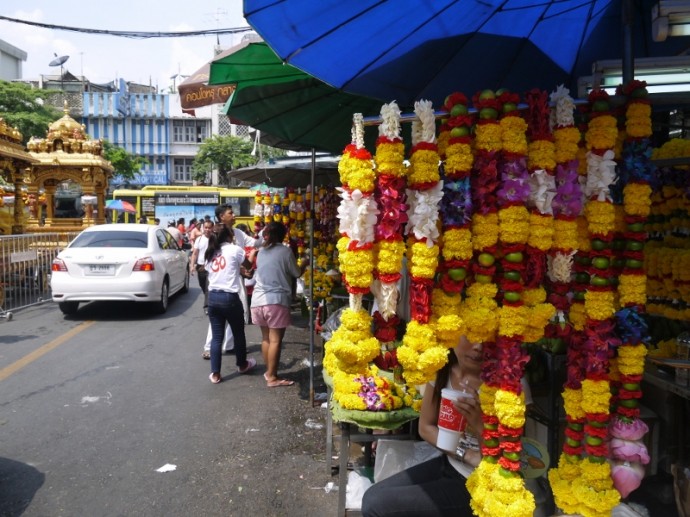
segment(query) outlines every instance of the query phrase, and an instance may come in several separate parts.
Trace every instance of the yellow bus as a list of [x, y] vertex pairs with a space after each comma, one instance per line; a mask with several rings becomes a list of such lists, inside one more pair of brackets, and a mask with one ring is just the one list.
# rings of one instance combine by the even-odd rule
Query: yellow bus
[[162, 186], [144, 186], [141, 190], [118, 189], [113, 192], [113, 199], [119, 199], [130, 203], [136, 208], [136, 214], [120, 214], [113, 212], [110, 219], [114, 222], [119, 215], [121, 221], [128, 222], [137, 222], [141, 216], [146, 218], [148, 223], [152, 223], [155, 218], [159, 218], [161, 226], [166, 226], [170, 220], [178, 220], [183, 217], [187, 225], [192, 218], [199, 220], [208, 215], [213, 219], [216, 206], [220, 204], [226, 204], [231, 205], [236, 216], [236, 224], [244, 223], [253, 231], [253, 211], [255, 203], [255, 193], [249, 189], [241, 188], [230, 188], [203, 186], [199, 187]]

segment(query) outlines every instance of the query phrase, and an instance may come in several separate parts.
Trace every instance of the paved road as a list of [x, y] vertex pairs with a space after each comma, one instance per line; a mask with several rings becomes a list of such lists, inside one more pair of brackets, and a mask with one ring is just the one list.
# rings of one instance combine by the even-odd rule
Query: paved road
[[[12, 321], [0, 320], [0, 516], [179, 516], [196, 515], [327, 516], [336, 514], [337, 493], [323, 490], [330, 481], [325, 460], [325, 410], [309, 404], [309, 333], [305, 328], [291, 327], [286, 335], [282, 364], [287, 376], [298, 381], [297, 386], [266, 389], [261, 365], [253, 375], [240, 376], [235, 373], [234, 356], [223, 356], [223, 383], [213, 386], [208, 380], [209, 362], [201, 359], [201, 348], [207, 328], [198, 287], [193, 287], [188, 294], [175, 297], [166, 315], [153, 315], [137, 305], [95, 303], [82, 307], [76, 316], [65, 319], [52, 302], [16, 312]], [[250, 352], [261, 364], [258, 327], [246, 327]], [[156, 470], [169, 464], [177, 468], [164, 474]], [[317, 368], [316, 392], [323, 390]]]

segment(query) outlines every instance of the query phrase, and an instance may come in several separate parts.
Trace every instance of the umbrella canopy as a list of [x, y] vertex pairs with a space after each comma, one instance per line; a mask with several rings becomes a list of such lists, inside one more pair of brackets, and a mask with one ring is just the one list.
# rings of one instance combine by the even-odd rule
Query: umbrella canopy
[[113, 199], [115, 200], [110, 200], [106, 202], [106, 209], [111, 210], [130, 213], [136, 213], [135, 207], [130, 203], [126, 201], [119, 199]]
[[[651, 9], [656, 0], [592, 0], [492, 0], [477, 2], [446, 0], [423, 2], [416, 0], [363, 0], [355, 2], [296, 0], [244, 0], [244, 13], [247, 20], [283, 60], [337, 88], [386, 100], [397, 100], [402, 107], [422, 97], [440, 105], [448, 93], [458, 90], [470, 95], [481, 89], [507, 88], [519, 92], [536, 87], [551, 90], [563, 83], [574, 91], [578, 77], [590, 75], [593, 62], [606, 59], [623, 59], [631, 49], [633, 57], [650, 57], [674, 54], [686, 45], [681, 38], [670, 38], [664, 43], [652, 42]], [[621, 12], [623, 1], [633, 7], [632, 48], [626, 49]]]
[[[383, 101], [372, 98], [341, 92], [289, 65], [285, 65], [264, 42], [249, 44], [225, 56], [220, 56], [211, 63], [209, 85], [235, 83], [236, 89], [225, 107], [226, 114], [234, 120], [241, 120], [247, 125], [260, 130], [285, 143], [283, 147], [320, 150], [338, 155], [350, 141], [353, 113], [361, 113], [366, 116], [378, 115]], [[369, 144], [373, 146], [376, 135], [371, 131]]]
[[[297, 160], [292, 159], [269, 164], [259, 164], [249, 167], [242, 168], [229, 172], [228, 176], [235, 179], [264, 185], [275, 188], [293, 187], [298, 188], [304, 188], [311, 184], [311, 159]], [[317, 157], [314, 172], [314, 186], [325, 185], [339, 186], [338, 161], [332, 157]]]

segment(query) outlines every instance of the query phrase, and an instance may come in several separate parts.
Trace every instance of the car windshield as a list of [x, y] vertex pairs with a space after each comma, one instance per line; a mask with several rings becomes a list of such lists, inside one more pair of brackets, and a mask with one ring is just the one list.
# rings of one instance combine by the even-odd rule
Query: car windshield
[[148, 232], [120, 231], [105, 231], [103, 232], [85, 232], [76, 237], [69, 247], [72, 248], [146, 248], [148, 241]]

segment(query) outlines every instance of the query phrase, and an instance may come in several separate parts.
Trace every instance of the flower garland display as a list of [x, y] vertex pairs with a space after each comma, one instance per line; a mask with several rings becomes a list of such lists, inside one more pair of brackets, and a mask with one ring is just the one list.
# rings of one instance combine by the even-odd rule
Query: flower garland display
[[416, 101], [415, 106], [416, 119], [412, 124], [412, 144], [408, 181], [407, 198], [409, 206], [408, 213], [408, 222], [406, 226], [408, 266], [410, 281], [410, 318], [401, 346], [397, 350], [397, 358], [403, 368], [403, 375], [408, 385], [423, 384], [433, 379], [435, 374], [447, 361], [447, 349], [437, 342], [435, 330], [430, 322], [433, 281], [438, 266], [439, 254], [438, 206], [442, 197], [442, 185], [439, 172], [439, 157], [436, 141], [435, 115], [430, 101]]
[[375, 360], [376, 365], [383, 369], [399, 372], [396, 347], [397, 329], [401, 321], [396, 313], [399, 295], [398, 282], [402, 277], [405, 246], [403, 231], [408, 219], [405, 192], [407, 170], [404, 164], [404, 145], [400, 136], [400, 109], [395, 102], [382, 105], [381, 112], [382, 124], [380, 124], [375, 157], [377, 169], [377, 178], [375, 197], [379, 212], [375, 230], [375, 277], [372, 289], [376, 299], [378, 311], [374, 313], [374, 333], [381, 343], [381, 353]]
[[412, 396], [405, 391], [402, 387], [378, 375], [377, 367], [373, 367], [365, 373], [353, 376], [340, 371], [336, 372], [333, 380], [334, 392], [338, 394], [336, 399], [342, 407], [365, 411], [389, 411], [400, 408], [404, 405], [412, 405]]
[[[566, 418], [565, 440], [557, 468], [550, 469], [549, 480], [558, 506], [569, 513], [577, 512], [579, 504], [571, 492], [571, 484], [580, 474], [580, 465], [584, 451], [584, 437], [585, 414], [582, 408], [582, 382], [584, 378], [585, 363], [582, 334], [573, 332], [573, 327], [584, 328], [584, 317], [578, 325], [573, 325], [569, 295], [572, 287], [573, 257], [578, 247], [577, 217], [582, 213], [582, 193], [578, 180], [578, 145], [581, 133], [574, 123], [574, 103], [567, 89], [561, 86], [551, 94], [551, 101], [556, 105], [551, 114], [551, 124], [553, 128], [556, 162], [556, 195], [552, 202], [554, 214], [554, 237], [553, 248], [549, 258], [548, 276], [550, 281], [551, 299], [557, 309], [557, 323], [552, 326], [555, 335], [567, 342], [567, 360], [566, 379], [562, 393]], [[583, 283], [588, 283], [589, 275], [585, 273], [586, 278]]]
[[[289, 226], [289, 238], [296, 245], [299, 266], [304, 255], [305, 247], [305, 237], [308, 233], [307, 223], [311, 220], [307, 216], [308, 206], [305, 202], [305, 198], [300, 189], [295, 193], [293, 189], [288, 189], [288, 199], [283, 201], [283, 223], [287, 219]], [[310, 197], [310, 187], [309, 185], [306, 195]], [[289, 216], [286, 218], [286, 211]]]
[[338, 208], [338, 218], [340, 222], [340, 232], [342, 236], [337, 243], [341, 270], [348, 293], [359, 297], [350, 296], [350, 306], [357, 311], [361, 305], [361, 295], [369, 292], [373, 279], [374, 260], [373, 255], [374, 229], [378, 212], [373, 194], [376, 176], [371, 155], [364, 147], [363, 116], [355, 113], [353, 127], [353, 143], [347, 146], [339, 163], [339, 170], [342, 186], [339, 190], [341, 197], [341, 202]]
[[545, 297], [542, 286], [547, 268], [547, 253], [552, 249], [554, 226], [552, 202], [556, 193], [555, 173], [556, 163], [555, 145], [550, 126], [550, 111], [547, 92], [535, 89], [527, 93], [529, 135], [530, 139], [527, 164], [529, 171], [529, 191], [528, 204], [530, 208], [529, 221], [529, 237], [526, 249], [526, 268], [528, 273], [526, 279], [526, 297], [540, 299]]
[[[516, 370], [520, 372], [525, 364], [504, 362], [509, 356], [515, 357], [512, 338], [520, 334], [527, 319], [522, 303], [517, 299], [498, 309], [499, 289], [494, 282], [499, 235], [505, 236], [509, 226], [514, 227], [527, 239], [523, 226], [513, 218], [514, 211], [508, 199], [512, 193], [510, 183], [499, 191], [500, 179], [514, 180], [512, 186], [520, 186], [519, 165], [510, 160], [501, 167], [501, 152], [505, 141], [519, 149], [520, 121], [510, 121], [504, 126], [510, 133], [503, 137], [504, 129], [497, 119], [504, 106], [493, 91], [485, 90], [473, 96], [473, 103], [480, 115], [475, 130], [475, 169], [472, 178], [472, 201], [475, 209], [472, 220], [473, 242], [477, 258], [473, 265], [475, 283], [468, 289], [463, 314], [469, 315], [466, 322], [468, 338], [474, 342], [475, 323], [486, 330], [482, 338], [484, 359], [479, 395], [484, 424], [481, 462], [468, 478], [466, 486], [472, 497], [471, 505], [476, 516], [531, 515], [535, 506], [533, 496], [525, 487], [514, 466], [519, 459], [520, 435], [514, 431], [524, 425], [524, 401], [514, 383]], [[481, 322], [468, 318], [473, 311], [478, 317], [490, 312], [493, 317]], [[508, 279], [518, 291], [521, 282]], [[500, 223], [503, 216], [503, 233]], [[517, 385], [521, 381], [517, 373]]]
[[[524, 341], [537, 339], [542, 335], [544, 327], [553, 313], [553, 307], [542, 304], [546, 296], [542, 289], [543, 297], [525, 290], [525, 284], [528, 279], [525, 256], [530, 236], [530, 214], [526, 206], [531, 192], [527, 164], [528, 144], [526, 134], [528, 126], [517, 110], [518, 96], [504, 91], [498, 98], [503, 107], [503, 116], [500, 121], [502, 145], [501, 184], [497, 192], [500, 250], [499, 300], [502, 307], [498, 310], [499, 324], [494, 356], [497, 366], [496, 378], [500, 381], [493, 394], [493, 412], [498, 422], [497, 435], [489, 440], [488, 446], [498, 445], [500, 453], [495, 467], [492, 463], [483, 480], [478, 475], [477, 486], [485, 486], [486, 494], [471, 492], [473, 496], [473, 509], [480, 515], [531, 515], [535, 507], [533, 495], [526, 489], [519, 474], [521, 445], [520, 439], [525, 421], [525, 404], [520, 381], [529, 357], [522, 345]], [[536, 288], [541, 280], [536, 280], [532, 283]], [[489, 404], [482, 400], [482, 408]], [[544, 313], [542, 307], [550, 309]], [[540, 224], [539, 229], [548, 225]]]
[[447, 97], [444, 107], [450, 114], [442, 126], [441, 134], [446, 135], [445, 141], [443, 169], [444, 174], [443, 195], [440, 206], [440, 214], [442, 225], [441, 244], [441, 259], [437, 285], [432, 294], [432, 317], [437, 326], [437, 339], [448, 349], [456, 345], [465, 329], [464, 322], [460, 316], [463, 292], [471, 270], [471, 261], [473, 254], [471, 231], [472, 202], [470, 190], [470, 175], [474, 160], [472, 150], [472, 134], [473, 116], [469, 113], [467, 96], [456, 91]]
[[[655, 179], [655, 188], [650, 216], [645, 226], [650, 239], [645, 248], [644, 264], [648, 281], [647, 286], [648, 298], [646, 309], [649, 313], [677, 320], [690, 320], [690, 238], [681, 230], [690, 226], [690, 198], [685, 194], [690, 187], [690, 178], [687, 173], [688, 165], [676, 165], [658, 170]], [[667, 142], [661, 147], [653, 151], [653, 159], [685, 158], [690, 157], [690, 141], [676, 138]]]
[[587, 149], [587, 182], [585, 186], [586, 205], [585, 210], [590, 238], [592, 243], [590, 277], [590, 285], [585, 295], [585, 308], [587, 319], [585, 330], [585, 345], [586, 374], [582, 384], [582, 407], [586, 415], [585, 434], [585, 450], [588, 456], [580, 465], [580, 476], [574, 479], [571, 486], [572, 495], [577, 501], [579, 513], [586, 517], [608, 513], [619, 503], [620, 495], [612, 485], [611, 468], [607, 461], [608, 449], [606, 441], [609, 420], [610, 388], [608, 369], [609, 344], [615, 345], [619, 341], [614, 332], [615, 296], [610, 280], [612, 273], [611, 263], [612, 251], [608, 246], [599, 246], [598, 242], [611, 243], [615, 228], [615, 210], [611, 200], [610, 187], [615, 177], [614, 149], [618, 132], [615, 118], [610, 114], [608, 95], [604, 90], [593, 90], [589, 97], [592, 112], [585, 138]]
[[616, 383], [616, 415], [612, 418], [609, 428], [613, 438], [609, 449], [610, 457], [613, 462], [612, 473], [614, 484], [623, 498], [638, 487], [644, 475], [644, 465], [650, 461], [642, 439], [648, 428], [640, 419], [639, 400], [642, 394], [640, 385], [644, 370], [644, 360], [647, 352], [648, 328], [644, 315], [646, 299], [646, 278], [643, 267], [643, 251], [646, 239], [645, 222], [651, 211], [651, 182], [652, 172], [650, 138], [652, 134], [651, 106], [647, 97], [646, 82], [633, 81], [619, 89], [619, 93], [628, 96], [626, 111], [626, 132], [620, 178], [623, 185], [623, 205], [625, 216], [625, 249], [623, 253], [624, 265], [618, 279], [618, 290], [621, 308], [615, 315], [622, 344], [617, 350], [618, 356], [613, 362], [619, 376]]
[[[375, 175], [371, 154], [364, 148], [363, 116], [356, 113], [353, 118], [352, 144], [347, 146], [339, 163], [339, 170], [342, 187], [338, 189], [342, 199], [338, 209], [341, 237], [337, 244], [342, 276], [349, 295], [349, 307], [343, 311], [340, 326], [325, 345], [324, 367], [334, 381], [338, 373], [368, 377], [372, 375], [369, 364], [379, 353], [379, 342], [371, 333], [372, 319], [368, 312], [362, 308], [362, 296], [368, 292], [373, 279], [373, 253], [374, 227], [378, 213], [373, 195]], [[346, 409], [362, 409], [358, 400], [355, 404], [347, 392], [336, 389], [334, 384], [333, 398]]]
[[[334, 256], [336, 238], [335, 225], [338, 201], [338, 197], [334, 188], [322, 186], [314, 194], [313, 238], [314, 252], [314, 303], [317, 304], [321, 301], [328, 303], [332, 301], [332, 289], [334, 285], [334, 278], [328, 273], [335, 267]], [[312, 218], [309, 212], [310, 206], [310, 200], [308, 196], [312, 191], [308, 190], [306, 202], [307, 210], [305, 230], [307, 235]], [[307, 268], [304, 277], [306, 293], [311, 291], [311, 268]]]

